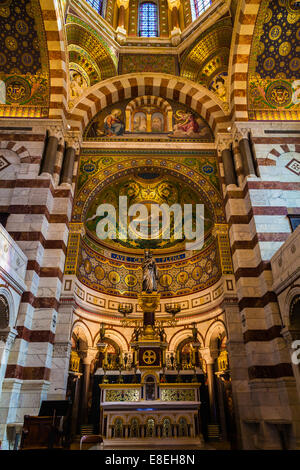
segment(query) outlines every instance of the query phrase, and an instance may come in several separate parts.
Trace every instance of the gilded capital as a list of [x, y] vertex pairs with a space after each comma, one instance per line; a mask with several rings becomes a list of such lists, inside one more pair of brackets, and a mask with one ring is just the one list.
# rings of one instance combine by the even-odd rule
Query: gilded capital
[[181, 1], [179, 0], [168, 0], [168, 6], [171, 11], [172, 11], [175, 6], [178, 10], [180, 7]]
[[117, 5], [119, 9], [122, 5], [126, 11], [127, 7], [128, 9], [129, 4], [129, 0], [117, 0]]

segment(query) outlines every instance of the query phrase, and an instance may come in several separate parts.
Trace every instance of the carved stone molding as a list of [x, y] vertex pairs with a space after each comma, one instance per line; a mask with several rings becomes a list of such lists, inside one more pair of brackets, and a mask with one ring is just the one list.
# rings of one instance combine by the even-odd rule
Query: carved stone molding
[[72, 133], [70, 132], [66, 134], [65, 135], [64, 137], [68, 147], [71, 147], [75, 149], [76, 153], [78, 153], [80, 149], [81, 143], [81, 136], [77, 133]]
[[230, 134], [219, 134], [217, 137], [216, 143], [218, 151], [221, 152], [224, 150], [229, 149], [233, 141], [232, 135]]

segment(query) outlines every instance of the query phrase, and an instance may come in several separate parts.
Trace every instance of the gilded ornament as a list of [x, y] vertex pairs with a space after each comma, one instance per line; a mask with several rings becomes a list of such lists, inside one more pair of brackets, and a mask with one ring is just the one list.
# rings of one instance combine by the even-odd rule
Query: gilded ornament
[[103, 268], [101, 266], [97, 266], [95, 269], [95, 274], [96, 278], [100, 281], [104, 278], [105, 274]]
[[109, 274], [109, 281], [113, 284], [118, 284], [120, 281], [120, 277], [119, 273], [115, 271], [111, 271]]
[[137, 284], [137, 280], [136, 276], [132, 275], [133, 274], [128, 274], [125, 278], [125, 284], [129, 287], [133, 287]]
[[181, 271], [183, 272], [178, 273], [177, 278], [177, 282], [180, 284], [184, 285], [188, 280], [188, 273], [185, 271]]
[[269, 33], [269, 38], [272, 40], [276, 40], [281, 36], [282, 28], [278, 25], [274, 25], [271, 29]]
[[269, 85], [266, 90], [266, 98], [269, 103], [276, 108], [280, 107], [285, 107], [290, 104], [292, 97], [292, 90], [291, 85], [289, 82], [281, 80], [276, 80]]
[[200, 266], [196, 266], [192, 272], [192, 278], [196, 281], [198, 281], [201, 277], [203, 272], [201, 267]]
[[31, 93], [31, 89], [29, 84], [24, 78], [18, 77], [13, 76], [8, 78], [5, 82], [6, 86], [6, 94], [8, 103], [21, 103], [26, 101], [30, 97]]
[[272, 16], [272, 10], [269, 8], [267, 8], [264, 20], [264, 23], [268, 23], [271, 20]]
[[269, 71], [273, 70], [273, 69], [275, 66], [275, 59], [273, 57], [269, 57], [264, 60], [263, 66], [265, 70]]
[[90, 274], [92, 270], [92, 266], [90, 261], [87, 258], [84, 263], [84, 268], [87, 274]]
[[279, 46], [279, 54], [282, 56], [286, 56], [290, 53], [291, 49], [291, 45], [288, 41], [284, 42]]
[[299, 70], [300, 66], [300, 58], [296, 57], [295, 57], [293, 58], [292, 58], [289, 64], [290, 70], [295, 71]]
[[156, 360], [156, 355], [155, 351], [151, 350], [146, 350], [143, 354], [143, 359], [144, 363], [148, 365], [152, 365]]
[[288, 13], [287, 18], [288, 23], [292, 24], [296, 23], [299, 19], [299, 14], [295, 13]]
[[10, 36], [7, 36], [5, 40], [5, 45], [7, 49], [11, 51], [15, 51], [18, 47], [18, 45], [17, 41], [14, 37]]

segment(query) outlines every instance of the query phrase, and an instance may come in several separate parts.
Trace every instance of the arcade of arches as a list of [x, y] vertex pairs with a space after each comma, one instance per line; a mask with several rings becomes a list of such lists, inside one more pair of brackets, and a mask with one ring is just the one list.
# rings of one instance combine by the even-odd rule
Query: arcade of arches
[[[300, 55], [300, 4], [298, 0], [26, 0], [0, 0], [0, 254], [0, 439], [4, 450], [20, 444], [11, 437], [21, 431], [25, 415], [38, 416], [42, 400], [67, 400], [71, 404], [65, 422], [64, 444], [68, 445], [85, 432], [102, 435], [106, 446], [163, 445], [166, 449], [171, 440], [201, 448], [224, 440], [233, 449], [300, 449], [300, 375], [295, 340], [300, 340], [300, 195]], [[102, 204], [111, 204], [118, 214], [124, 196], [130, 205], [143, 203], [144, 207], [201, 204], [204, 208], [202, 249], [187, 249], [186, 238], [177, 238], [171, 223], [170, 237], [163, 237], [164, 227], [158, 224], [158, 237], [123, 236], [121, 216], [117, 216], [116, 231], [104, 240], [101, 236]], [[156, 268], [153, 289], [144, 290], [145, 273], [153, 273]], [[143, 267], [152, 254], [152, 271]], [[27, 445], [23, 434], [21, 446]]]

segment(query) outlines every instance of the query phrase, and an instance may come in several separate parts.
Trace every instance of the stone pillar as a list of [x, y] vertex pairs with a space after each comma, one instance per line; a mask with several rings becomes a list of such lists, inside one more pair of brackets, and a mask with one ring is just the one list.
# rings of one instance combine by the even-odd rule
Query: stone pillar
[[76, 156], [76, 152], [79, 152], [80, 144], [79, 139], [74, 135], [66, 135], [66, 149], [64, 155], [62, 167], [60, 180], [61, 184], [72, 184], [74, 167], [75, 160]]
[[209, 394], [210, 416], [211, 424], [216, 424], [217, 422], [216, 401], [215, 386], [214, 379], [215, 381], [214, 368], [214, 359], [212, 356], [211, 351], [207, 348], [201, 350], [201, 352], [202, 356], [206, 363], [207, 371], [208, 390]]
[[0, 331], [0, 399], [1, 397], [2, 387], [5, 376], [8, 359], [12, 346], [18, 333], [15, 329], [10, 329], [7, 331]]
[[80, 383], [81, 375], [83, 374], [76, 374], [76, 379], [74, 375], [74, 380], [76, 380], [75, 387], [72, 409], [71, 426], [71, 434], [76, 436], [77, 432], [78, 410], [79, 409], [80, 389]]
[[88, 416], [88, 396], [90, 381], [90, 376], [91, 362], [87, 359], [86, 358], [83, 362], [83, 378], [82, 399], [82, 405], [81, 420], [81, 424], [87, 424]]
[[237, 185], [237, 181], [235, 172], [233, 156], [230, 149], [223, 149], [221, 155], [224, 169], [224, 173], [225, 183], [227, 186], [231, 184]]
[[126, 11], [128, 8], [129, 4], [129, 0], [117, 0], [117, 5], [119, 10], [118, 13], [118, 25], [116, 31], [116, 38], [118, 42], [122, 45], [125, 44], [127, 35], [127, 31], [125, 27], [125, 15]]
[[248, 139], [249, 130], [247, 129], [240, 129], [239, 149], [242, 159], [244, 171], [244, 177], [249, 176], [254, 177], [256, 176], [254, 164], [252, 156], [252, 151], [251, 153], [249, 138]]
[[46, 145], [43, 158], [41, 165], [41, 169], [40, 174], [47, 173], [53, 176], [56, 161], [57, 157], [57, 153], [59, 141], [62, 137], [62, 130], [58, 127], [51, 127], [48, 131], [48, 138], [46, 142]]

